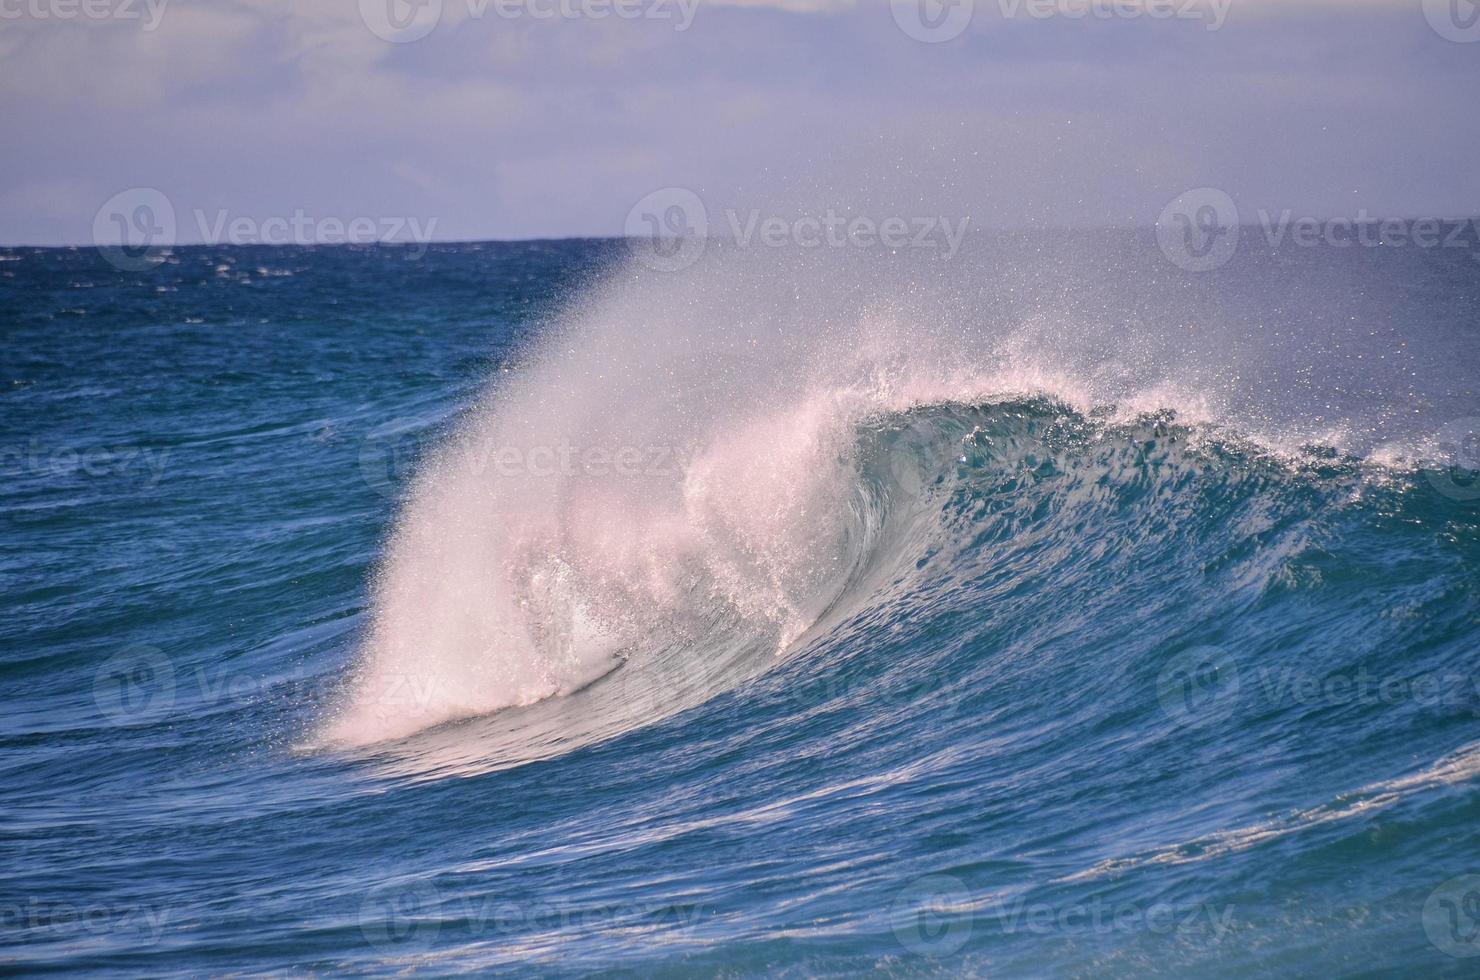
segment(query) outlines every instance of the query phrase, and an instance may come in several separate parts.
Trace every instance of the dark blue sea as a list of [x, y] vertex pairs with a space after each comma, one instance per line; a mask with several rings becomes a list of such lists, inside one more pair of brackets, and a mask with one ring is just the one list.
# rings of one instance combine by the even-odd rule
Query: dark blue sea
[[713, 244], [683, 269], [654, 268], [617, 240], [346, 247], [173, 247], [128, 262], [92, 249], [0, 249], [0, 700], [0, 971], [75, 975], [513, 974], [627, 976], [1466, 976], [1480, 971], [1480, 268], [1476, 248], [1242, 246], [1225, 267], [1195, 274], [1170, 263], [1147, 233], [1047, 232], [974, 237], [956, 256]]

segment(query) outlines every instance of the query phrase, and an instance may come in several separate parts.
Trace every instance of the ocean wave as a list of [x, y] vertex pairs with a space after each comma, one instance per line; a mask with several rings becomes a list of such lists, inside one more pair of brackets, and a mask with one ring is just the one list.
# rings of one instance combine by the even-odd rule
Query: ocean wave
[[[1171, 506], [1199, 527], [1197, 496], [1222, 482], [1255, 485], [1261, 494], [1300, 494], [1279, 481], [1304, 479], [1339, 501], [1400, 477], [1420, 450], [1353, 453], [1340, 438], [1358, 424], [1275, 412], [1236, 417], [1219, 393], [1154, 365], [1164, 338], [1152, 332], [1121, 339], [1131, 356], [1105, 361], [1101, 345], [1059, 344], [1042, 322], [964, 326], [961, 312], [939, 296], [882, 287], [809, 270], [808, 283], [831, 285], [804, 297], [777, 271], [717, 260], [695, 277], [669, 280], [623, 272], [569, 311], [453, 430], [417, 475], [376, 578], [373, 618], [346, 702], [322, 728], [317, 743], [350, 747], [400, 738], [440, 724], [588, 691], [601, 733], [624, 730], [695, 704], [755, 674], [871, 602], [927, 554], [956, 551], [985, 532], [949, 524], [951, 500], [1009, 494], [1037, 520], [1059, 507], [1092, 551], [1103, 544], [1096, 505], [1119, 493], [1149, 521]], [[1267, 552], [1258, 576], [1278, 574], [1278, 552]]]

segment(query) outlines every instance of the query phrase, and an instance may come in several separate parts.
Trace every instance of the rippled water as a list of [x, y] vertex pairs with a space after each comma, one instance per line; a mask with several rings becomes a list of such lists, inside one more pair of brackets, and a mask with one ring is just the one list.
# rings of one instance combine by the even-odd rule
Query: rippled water
[[1480, 674], [1480, 483], [1475, 483], [1480, 263], [1452, 251], [1253, 251], [1207, 277], [1172, 270], [1144, 243], [1089, 235], [997, 240], [954, 261], [735, 254], [719, 247], [679, 274], [631, 266], [620, 242], [512, 243], [405, 249], [178, 248], [144, 271], [119, 271], [91, 250], [0, 250], [0, 313], [8, 356], [0, 422], [6, 547], [0, 557], [5, 819], [0, 962], [24, 970], [216, 973], [264, 971], [1035, 975], [1468, 974], [1480, 955]]

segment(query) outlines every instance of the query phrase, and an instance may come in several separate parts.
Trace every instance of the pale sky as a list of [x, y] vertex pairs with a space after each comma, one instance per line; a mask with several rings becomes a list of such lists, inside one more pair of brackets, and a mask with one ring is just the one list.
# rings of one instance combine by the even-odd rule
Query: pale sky
[[[460, 0], [235, 0], [0, 0], [0, 243], [90, 243], [98, 211], [118, 192], [150, 188], [171, 202], [182, 243], [234, 219], [412, 223], [442, 240], [620, 234], [632, 205], [659, 187], [692, 189], [713, 213], [792, 202], [857, 212], [970, 216], [974, 227], [1148, 224], [1179, 193], [1206, 185], [1229, 193], [1246, 217], [1257, 209], [1313, 216], [1451, 216], [1480, 214], [1480, 7], [1471, 0], [1120, 0], [960, 0], [951, 8], [932, 0], [731, 0]], [[619, 2], [642, 17], [598, 16]]]

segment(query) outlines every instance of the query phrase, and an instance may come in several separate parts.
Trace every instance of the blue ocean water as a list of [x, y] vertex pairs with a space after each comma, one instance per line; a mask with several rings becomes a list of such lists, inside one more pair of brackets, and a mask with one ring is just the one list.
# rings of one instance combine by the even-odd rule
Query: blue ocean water
[[14, 972], [193, 974], [313, 972], [679, 975], [1471, 975], [1480, 963], [1480, 483], [1475, 480], [1480, 267], [1468, 250], [1244, 248], [1226, 268], [1196, 276], [1172, 267], [1145, 236], [1065, 233], [991, 238], [953, 259], [711, 249], [688, 269], [648, 269], [612, 240], [360, 248], [177, 247], [124, 269], [92, 249], [0, 249], [3, 471], [0, 964]]

